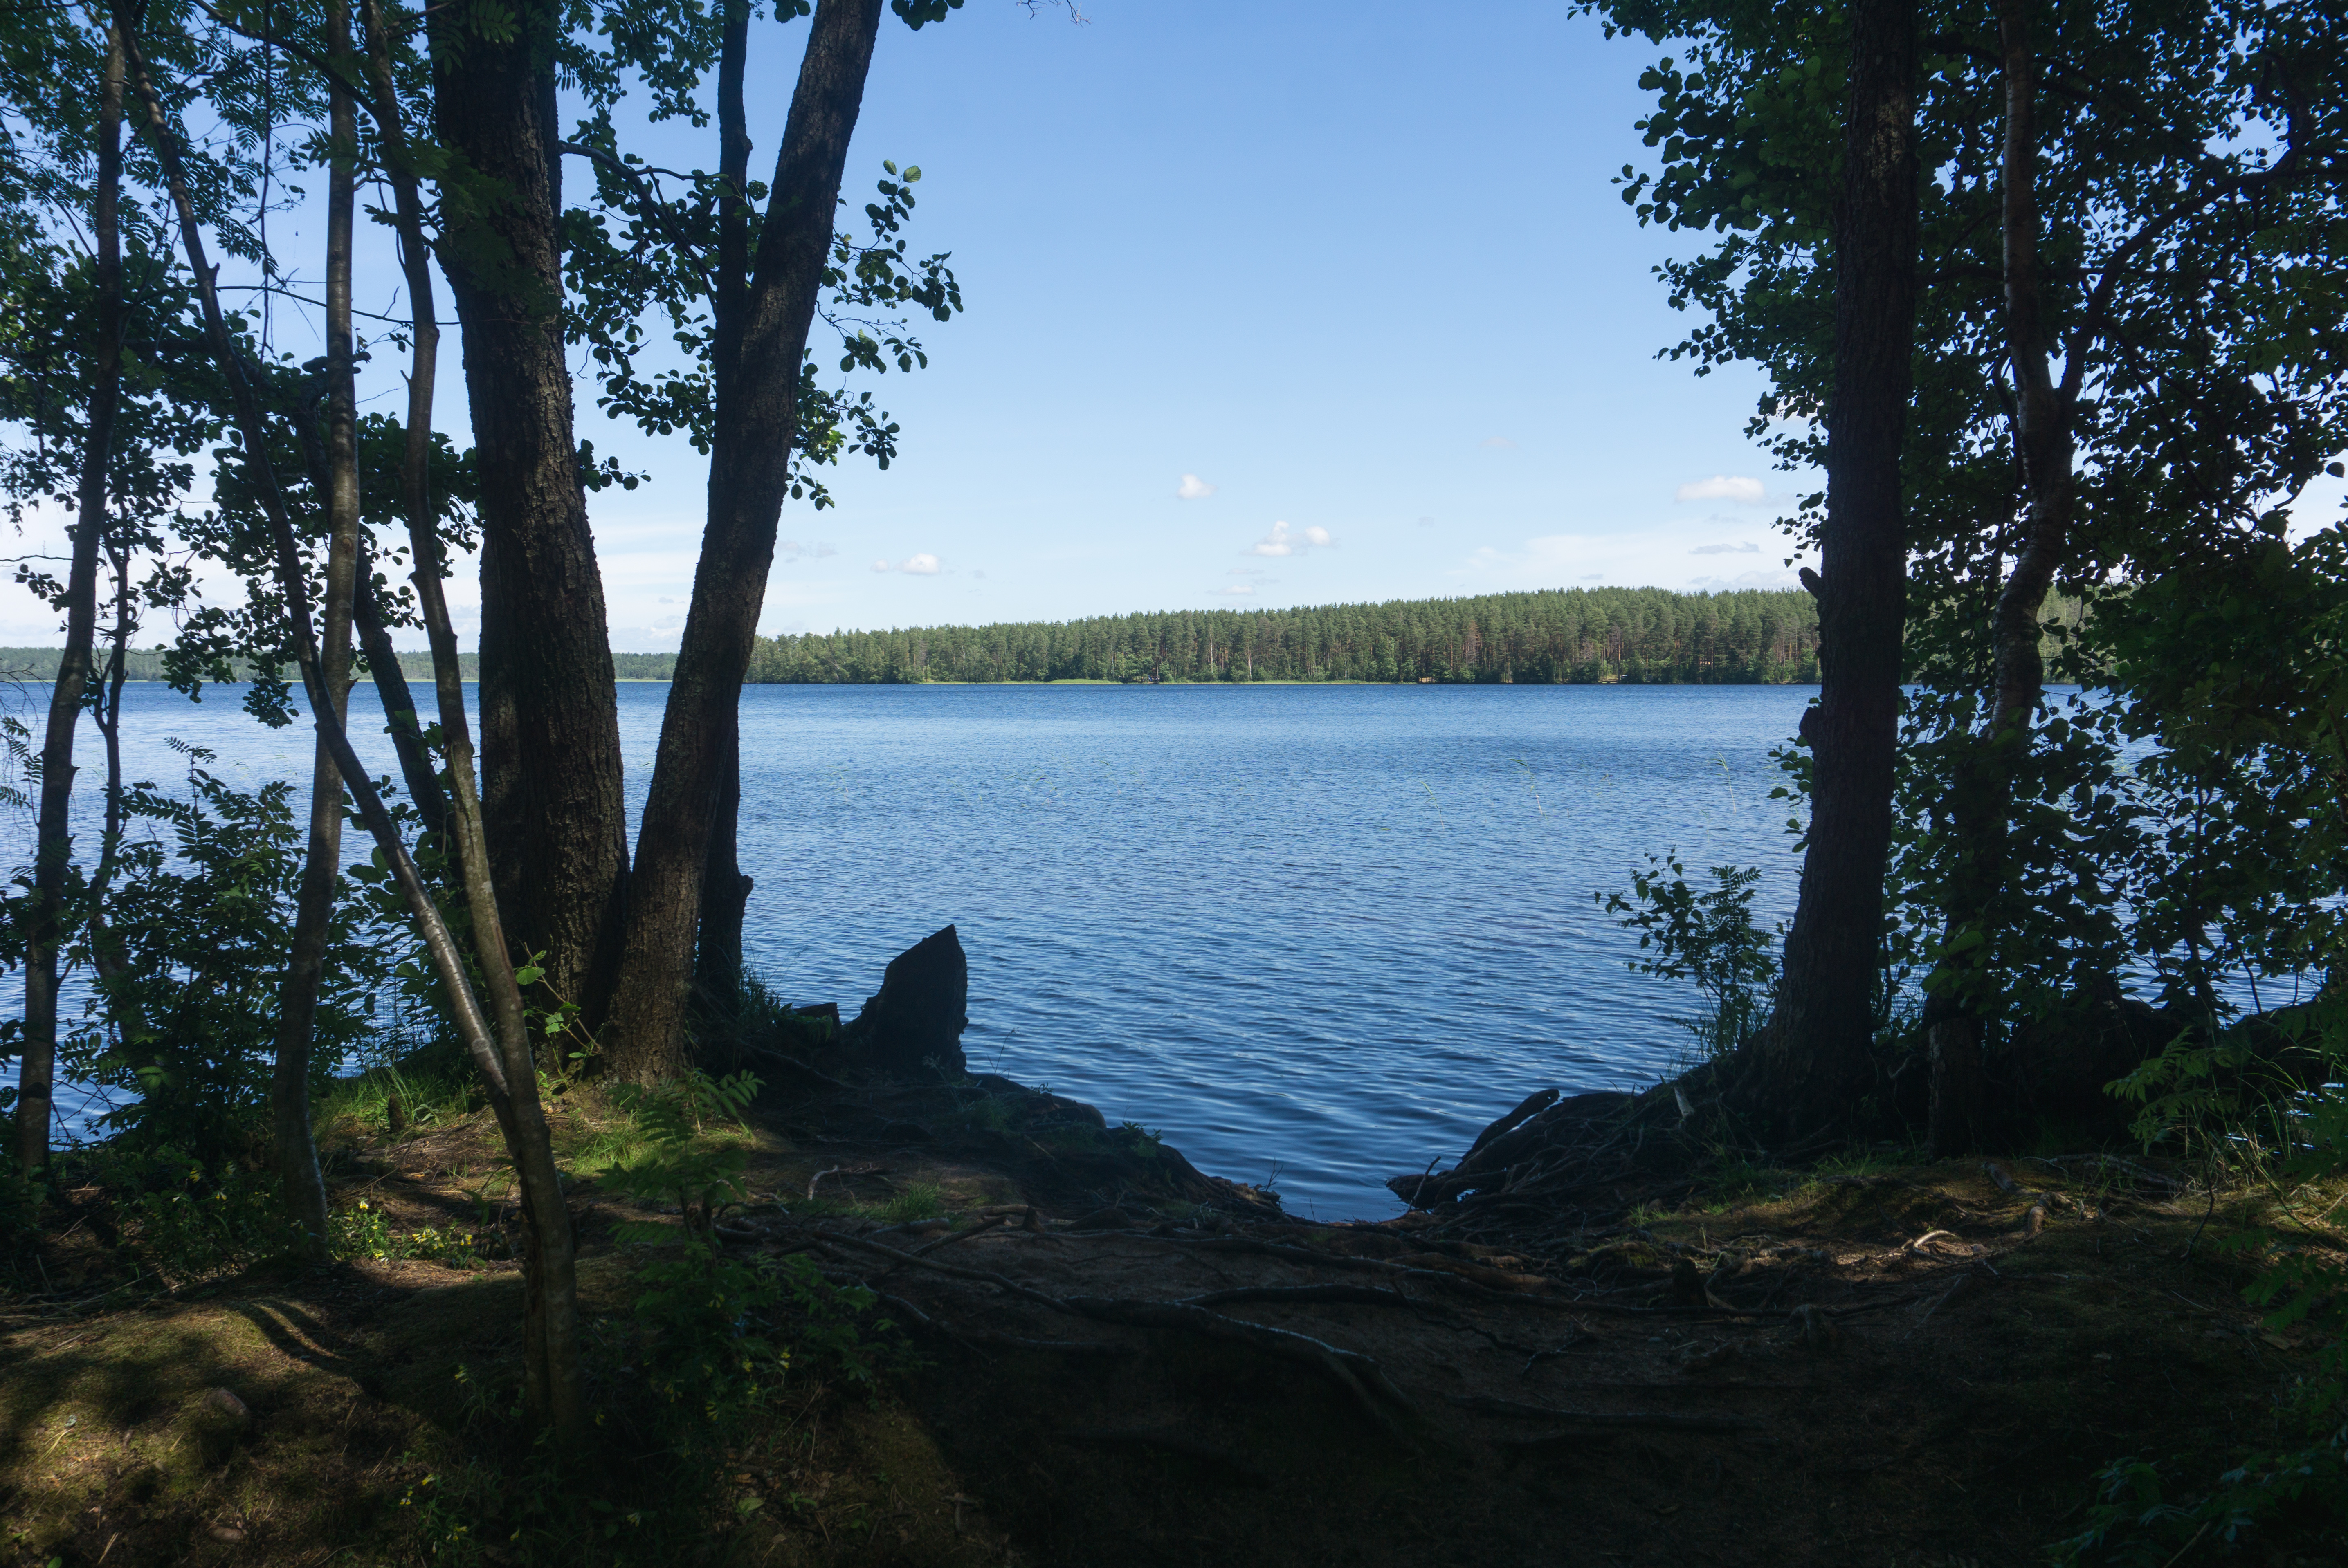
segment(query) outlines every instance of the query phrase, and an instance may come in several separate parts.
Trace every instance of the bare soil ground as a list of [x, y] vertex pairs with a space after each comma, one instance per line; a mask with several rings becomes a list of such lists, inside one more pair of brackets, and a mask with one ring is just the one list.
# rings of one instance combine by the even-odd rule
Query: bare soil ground
[[[2081, 1522], [2097, 1467], [2125, 1454], [2206, 1466], [2268, 1433], [2314, 1342], [2263, 1331], [2239, 1296], [2246, 1265], [2213, 1246], [2250, 1200], [2191, 1196], [2116, 1163], [2009, 1163], [2010, 1192], [1978, 1163], [1787, 1173], [1583, 1231], [1459, 1242], [1425, 1214], [1381, 1224], [1310, 1225], [1084, 1109], [992, 1079], [971, 1090], [803, 1092], [763, 1108], [751, 1173], [765, 1204], [726, 1227], [741, 1254], [806, 1254], [834, 1277], [869, 1282], [906, 1332], [906, 1365], [876, 1393], [806, 1378], [744, 1434], [682, 1561], [752, 1564], [1862, 1564], [1881, 1568], [2033, 1563]], [[527, 1453], [486, 1467], [469, 1433], [516, 1364], [520, 1290], [511, 1266], [364, 1261], [314, 1273], [267, 1268], [168, 1293], [127, 1292], [95, 1203], [82, 1225], [15, 1266], [20, 1286], [0, 1301], [0, 1564], [510, 1563]], [[396, 1141], [352, 1129], [333, 1162], [338, 1203], [368, 1202], [401, 1228], [495, 1226], [495, 1132], [479, 1115]], [[623, 1412], [633, 1250], [609, 1239], [625, 1209], [578, 1182], [599, 1400]], [[2202, 1560], [2308, 1564], [2348, 1562], [2337, 1543], [2306, 1535], [2200, 1551]], [[613, 1135], [613, 1120], [583, 1091], [562, 1100], [558, 1135], [573, 1157]], [[248, 1430], [210, 1449], [195, 1411], [209, 1389], [229, 1389], [251, 1412]], [[614, 1447], [608, 1556], [630, 1562], [628, 1456]]]

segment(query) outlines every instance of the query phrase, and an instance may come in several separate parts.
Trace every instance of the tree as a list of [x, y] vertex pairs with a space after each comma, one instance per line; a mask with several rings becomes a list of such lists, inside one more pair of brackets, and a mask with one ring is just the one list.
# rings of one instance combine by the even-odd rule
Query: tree
[[[944, 321], [961, 302], [943, 255], [914, 261], [900, 235], [920, 172], [891, 166], [868, 212], [874, 241], [859, 247], [834, 231], [845, 163], [883, 9], [879, 0], [829, 0], [783, 8], [813, 18], [771, 182], [752, 181], [745, 87], [751, 7], [731, 0], [717, 9], [714, 37], [687, 26], [654, 40], [633, 32], [619, 40], [621, 62], [639, 46], [657, 48], [658, 114], [698, 114], [691, 95], [716, 67], [718, 171], [686, 175], [687, 192], [670, 200], [653, 171], [618, 153], [607, 114], [567, 149], [592, 162], [603, 203], [630, 222], [624, 248], [598, 221], [573, 224], [574, 326], [602, 367], [606, 407], [659, 430], [685, 428], [711, 457], [705, 531], [626, 899], [626, 942], [600, 1062], [604, 1072], [645, 1084], [675, 1074], [686, 1063], [686, 1013], [697, 971], [706, 990], [736, 987], [746, 883], [733, 859], [734, 815], [739, 798], [736, 716], [784, 500], [822, 492], [807, 469], [854, 449], [887, 465], [898, 429], [870, 401], [819, 389], [808, 359], [808, 339], [819, 309], [843, 323], [843, 369], [911, 369], [927, 357], [896, 323], [872, 323], [868, 313], [918, 306]], [[684, 373], [637, 369], [635, 319], [657, 302], [696, 357]], [[891, 0], [911, 27], [943, 17], [947, 0]], [[607, 77], [590, 87], [606, 108], [617, 87]]]
[[124, 324], [120, 209], [123, 66], [118, 40], [110, 36], [98, 61], [76, 48], [69, 27], [52, 39], [68, 60], [97, 68], [100, 82], [93, 143], [96, 182], [91, 193], [92, 309], [83, 323], [88, 378], [71, 559], [60, 600], [66, 617], [66, 646], [48, 705], [41, 758], [35, 867], [26, 957], [26, 1014], [16, 1112], [15, 1157], [19, 1172], [29, 1181], [46, 1171], [57, 1038], [58, 948], [67, 935], [67, 886], [72, 846], [68, 817], [75, 773], [73, 742], [92, 675], [98, 560], [108, 525], [114, 421], [119, 398]]
[[[324, 497], [329, 547], [322, 596], [321, 683], [338, 726], [346, 719], [351, 679], [350, 655], [361, 530], [355, 340], [352, 312], [352, 248], [358, 169], [357, 122], [350, 83], [358, 76], [351, 45], [351, 19], [346, 0], [328, 0], [324, 15], [329, 113], [326, 147], [329, 183], [324, 282], [326, 351], [321, 369], [325, 415]], [[313, 1029], [341, 862], [345, 791], [342, 774], [323, 732], [315, 743], [305, 857], [283, 995], [272, 1093], [274, 1151], [287, 1211], [311, 1262], [328, 1262], [328, 1197], [316, 1153], [308, 1090], [312, 1071]]]
[[1818, 537], [1823, 571], [1804, 579], [1819, 599], [1821, 696], [1802, 724], [1812, 753], [1812, 813], [1797, 909], [1787, 937], [1776, 1010], [1744, 1091], [1766, 1093], [1770, 1117], [1794, 1134], [1837, 1123], [1867, 1081], [1882, 943], [1882, 895], [1890, 848], [1905, 597], [1906, 530], [1900, 455], [1911, 384], [1917, 231], [1915, 131], [1916, 24], [1914, 0], [1849, 0], [1849, 87], [1840, 201], [1836, 216], [1833, 387], [1827, 406], [1828, 510]]
[[[1894, 953], [1928, 968], [1945, 1148], [1966, 1143], [1982, 1083], [1972, 1059], [2000, 1048], [2020, 1020], [2113, 984], [2125, 958], [2111, 887], [2096, 868], [2110, 835], [2065, 803], [2098, 769], [2089, 729], [2042, 722], [2049, 594], [2095, 603], [2172, 559], [2188, 538], [2219, 541], [2255, 526], [2346, 439], [2322, 260], [2339, 213], [2343, 82], [2338, 31], [2291, 7], [2234, 9], [2190, 0], [2137, 0], [2116, 11], [2046, 0], [2006, 6], [1994, 36], [1971, 10], [1928, 5], [1918, 110], [1922, 270], [1907, 466], [1910, 704], [1899, 774], [1906, 805], [1893, 858]], [[1797, 468], [1824, 455], [1807, 416], [1831, 395], [1830, 308], [1817, 263], [1830, 243], [1831, 195], [1817, 178], [1837, 56], [1819, 34], [1736, 5], [1611, 5], [1615, 25], [1694, 43], [1644, 77], [1658, 103], [1643, 125], [1661, 167], [1623, 182], [1643, 220], [1720, 234], [1706, 253], [1663, 267], [1675, 302], [1711, 318], [1672, 353], [1709, 365], [1749, 359], [1773, 381], [1750, 431]], [[1822, 521], [1815, 497], [1791, 526], [1813, 540]]]
[[602, 582], [588, 518], [563, 331], [561, 137], [556, 84], [566, 15], [555, 0], [496, 0], [427, 12], [433, 69], [440, 261], [458, 309], [480, 487], [482, 792], [498, 897], [513, 938], [541, 958], [545, 983], [596, 1022], [606, 1006], [620, 949], [627, 853], [615, 688]]
[[[293, 517], [275, 471], [263, 404], [252, 369], [223, 311], [178, 137], [143, 54], [130, 0], [119, 0], [113, 15], [151, 147], [178, 220], [180, 244], [196, 283], [208, 348], [234, 411], [242, 466], [274, 545], [275, 587], [282, 601], [289, 644], [319, 736], [376, 844], [379, 863], [408, 910], [467, 1052], [477, 1067], [515, 1166], [527, 1225], [524, 1357], [526, 1403], [563, 1443], [581, 1440], [588, 1422], [582, 1363], [582, 1332], [576, 1286], [575, 1238], [552, 1155], [518, 975], [510, 964], [493, 899], [472, 900], [473, 958], [489, 989], [497, 1021], [484, 1014], [464, 956], [380, 795], [352, 749], [321, 659]], [[488, 862], [475, 813], [467, 826], [468, 891], [485, 891]]]

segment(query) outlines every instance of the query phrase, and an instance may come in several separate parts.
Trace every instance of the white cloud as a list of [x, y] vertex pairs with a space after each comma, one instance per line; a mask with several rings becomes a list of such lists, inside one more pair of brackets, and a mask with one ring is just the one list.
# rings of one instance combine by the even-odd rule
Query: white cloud
[[1718, 543], [1696, 547], [1690, 553], [1701, 556], [1737, 553], [1758, 553], [1759, 546], [1750, 541], [1743, 543]]
[[1422, 516], [1416, 519], [1418, 527], [1432, 527], [1437, 526], [1437, 519], [1430, 516]]
[[1324, 528], [1317, 526], [1307, 527], [1299, 534], [1292, 534], [1286, 521], [1275, 521], [1270, 533], [1244, 552], [1251, 555], [1279, 558], [1291, 556], [1310, 548], [1332, 547], [1335, 542], [1332, 534]]
[[786, 561], [794, 561], [803, 558], [819, 559], [835, 556], [839, 553], [836, 546], [824, 542], [804, 542], [794, 540], [781, 540], [777, 549]]
[[891, 562], [885, 559], [877, 559], [872, 563], [871, 569], [877, 573], [885, 573], [893, 569]]
[[1204, 481], [1194, 474], [1182, 474], [1175, 497], [1185, 501], [1202, 499], [1215, 493], [1218, 487]]
[[1716, 475], [1707, 479], [1683, 484], [1677, 487], [1673, 497], [1678, 501], [1727, 499], [1748, 505], [1759, 505], [1766, 499], [1766, 489], [1761, 480], [1754, 477]]
[[878, 574], [894, 571], [913, 575], [939, 575], [941, 569], [939, 558], [932, 553], [922, 552], [911, 556], [902, 562], [893, 563], [884, 559], [873, 561], [871, 569]]
[[1504, 450], [1516, 448], [1519, 445], [1514, 440], [1499, 436], [1495, 436], [1485, 438], [1479, 445], [1484, 448]]
[[1243, 582], [1227, 585], [1217, 591], [1222, 595], [1231, 596], [1250, 595], [1255, 592], [1253, 584]]

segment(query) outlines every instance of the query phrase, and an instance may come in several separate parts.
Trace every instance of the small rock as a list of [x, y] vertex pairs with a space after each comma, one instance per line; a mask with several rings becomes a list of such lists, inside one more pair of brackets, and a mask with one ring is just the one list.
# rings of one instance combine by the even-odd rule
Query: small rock
[[226, 1461], [237, 1444], [250, 1430], [252, 1419], [244, 1402], [231, 1390], [215, 1386], [191, 1402], [185, 1417], [186, 1431], [205, 1468], [215, 1468]]

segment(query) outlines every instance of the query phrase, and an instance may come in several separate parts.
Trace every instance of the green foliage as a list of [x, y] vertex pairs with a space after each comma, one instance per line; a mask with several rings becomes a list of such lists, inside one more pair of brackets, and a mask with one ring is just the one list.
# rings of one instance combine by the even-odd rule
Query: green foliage
[[[2324, 1336], [2312, 1369], [2299, 1378], [2280, 1413], [2276, 1432], [2211, 1481], [2188, 1461], [2125, 1457], [2099, 1471], [2085, 1530], [2057, 1545], [2063, 1563], [2164, 1564], [2187, 1543], [2208, 1534], [2230, 1544], [2278, 1524], [2336, 1532], [2348, 1526], [2348, 1263], [2331, 1238], [2297, 1228], [2263, 1226], [2220, 1238], [2221, 1249], [2261, 1260], [2244, 1296], [2266, 1310], [2266, 1331], [2316, 1330]], [[2145, 1105], [2137, 1128], [2150, 1143], [2198, 1140], [2215, 1181], [2221, 1171], [2266, 1182], [2286, 1214], [2307, 1204], [2335, 1209], [2348, 1190], [2348, 996], [2334, 990], [2283, 1020], [2289, 1075], [2237, 1027], [2212, 1042], [2180, 1040], [2115, 1089]]]
[[478, 1261], [479, 1247], [475, 1233], [455, 1226], [427, 1226], [399, 1232], [392, 1230], [385, 1214], [362, 1198], [349, 1209], [329, 1216], [329, 1248], [335, 1258], [368, 1258], [376, 1261], [437, 1260], [461, 1266]]
[[[643, 1142], [633, 1158], [610, 1167], [602, 1180], [614, 1191], [640, 1201], [673, 1204], [679, 1209], [689, 1235], [705, 1239], [724, 1206], [748, 1199], [743, 1181], [748, 1153], [742, 1141], [711, 1136], [712, 1122], [746, 1130], [743, 1115], [761, 1084], [747, 1071], [717, 1079], [692, 1069], [685, 1077], [649, 1088], [627, 1084], [613, 1086], [612, 1101], [627, 1113]], [[620, 1239], [633, 1241], [666, 1239], [665, 1226], [623, 1225]]]
[[1433, 600], [1406, 600], [1262, 611], [1176, 611], [1071, 621], [779, 636], [756, 644], [748, 679], [755, 682], [1043, 682], [1058, 680], [1285, 681], [1744, 683], [1816, 681], [1818, 675], [1816, 601], [1800, 590], [1681, 594], [1655, 589], [1578, 589]]
[[[2348, 37], [2287, 6], [2242, 11], [2187, 0], [2043, 0], [2023, 8], [2035, 47], [2034, 172], [2041, 335], [2060, 386], [2072, 506], [2054, 588], [2087, 611], [2083, 627], [2017, 601], [2051, 638], [2055, 677], [2112, 682], [2119, 698], [2032, 704], [2026, 721], [1990, 733], [1999, 656], [1994, 629], [2024, 524], [2003, 242], [2006, 86], [1996, 19], [1980, 9], [1928, 3], [1918, 11], [1919, 295], [1905, 445], [1909, 693], [1890, 901], [1892, 962], [1931, 969], [1933, 1001], [1982, 1018], [1990, 1049], [2148, 968], [2166, 1003], [2221, 1016], [2223, 980], [2298, 979], [2317, 970], [2305, 944], [2286, 962], [2294, 927], [2320, 932], [2348, 880], [2290, 841], [2312, 817], [2290, 761], [2231, 719], [2195, 739], [2206, 693], [2300, 661], [2294, 595], [2251, 592], [2304, 487], [2348, 443], [2348, 339], [2337, 259], [2348, 137]], [[1849, 14], [1735, 0], [1591, 0], [1608, 27], [1668, 50], [1645, 74], [1647, 163], [1623, 167], [1620, 190], [1640, 221], [1691, 237], [1689, 250], [1657, 269], [1673, 306], [1701, 318], [1668, 355], [1709, 369], [1747, 361], [1768, 380], [1747, 429], [1790, 471], [1823, 466], [1830, 388]], [[1806, 495], [1787, 532], [1814, 547], [1824, 521], [1824, 493]], [[1795, 752], [1788, 794], [1807, 794], [1807, 755]]]
[[299, 1235], [285, 1216], [275, 1176], [231, 1164], [211, 1167], [168, 1146], [144, 1151], [109, 1146], [97, 1173], [112, 1200], [125, 1241], [141, 1268], [175, 1286], [232, 1273], [294, 1247]]
[[[672, 1201], [680, 1212], [681, 1228], [634, 1221], [617, 1228], [620, 1240], [661, 1249], [637, 1266], [634, 1314], [645, 1331], [643, 1354], [652, 1386], [666, 1401], [700, 1410], [712, 1421], [739, 1415], [778, 1393], [796, 1353], [853, 1382], [871, 1382], [878, 1364], [857, 1323], [877, 1299], [868, 1289], [830, 1286], [803, 1255], [793, 1255], [776, 1266], [727, 1255], [714, 1231], [723, 1207], [747, 1199], [742, 1178], [747, 1154], [740, 1140], [713, 1134], [712, 1125], [736, 1129], [759, 1084], [748, 1072], [716, 1079], [698, 1071], [649, 1089], [621, 1087], [613, 1098], [628, 1111], [641, 1143], [634, 1156], [613, 1164], [602, 1180], [616, 1192], [643, 1200]], [[901, 1198], [911, 1220], [938, 1211], [940, 1194], [911, 1187]]]
[[877, 1211], [875, 1217], [891, 1224], [909, 1224], [939, 1217], [946, 1212], [942, 1190], [935, 1184], [911, 1183], [898, 1191]]
[[[174, 1286], [232, 1273], [298, 1249], [299, 1233], [284, 1214], [279, 1181], [273, 1174], [233, 1165], [209, 1166], [169, 1146], [141, 1151], [118, 1143], [104, 1147], [89, 1172], [111, 1205], [126, 1247], [140, 1269]], [[364, 1199], [329, 1216], [329, 1251], [338, 1260], [369, 1258], [376, 1261], [436, 1260], [459, 1267], [477, 1262], [482, 1250], [479, 1234], [464, 1226], [427, 1226], [395, 1231], [383, 1211]]]
[[322, 1133], [346, 1119], [396, 1135], [409, 1130], [444, 1124], [462, 1117], [478, 1104], [476, 1080], [464, 1069], [443, 1070], [388, 1061], [349, 1077], [335, 1079], [314, 1102], [314, 1118]]
[[[85, 925], [67, 957], [100, 969], [89, 1008], [59, 1045], [60, 1070], [88, 1081], [135, 1091], [102, 1119], [104, 1125], [133, 1145], [173, 1149], [205, 1163], [259, 1155], [283, 978], [304, 853], [290, 786], [279, 782], [248, 794], [209, 772], [211, 752], [173, 742], [189, 760], [187, 794], [176, 797], [143, 783], [125, 792], [128, 820], [162, 830], [127, 835], [116, 848], [103, 937]], [[368, 901], [338, 898], [330, 929], [313, 1057], [319, 1089], [338, 1061], [399, 1021], [391, 968], [410, 944]], [[87, 908], [96, 891], [76, 873], [67, 893], [74, 907]]]
[[1755, 1035], [1766, 1020], [1784, 926], [1766, 931], [1754, 924], [1751, 907], [1760, 873], [1756, 867], [1712, 867], [1712, 886], [1700, 890], [1686, 882], [1684, 865], [1673, 855], [1650, 856], [1648, 868], [1633, 873], [1632, 890], [1592, 896], [1622, 927], [1639, 932], [1639, 948], [1655, 956], [1629, 963], [1633, 972], [1693, 982], [1707, 1003], [1704, 1016], [1684, 1021], [1708, 1060], [1725, 1056]]

